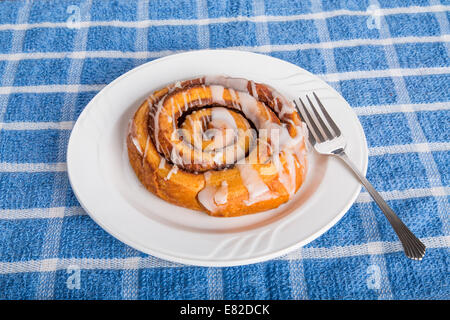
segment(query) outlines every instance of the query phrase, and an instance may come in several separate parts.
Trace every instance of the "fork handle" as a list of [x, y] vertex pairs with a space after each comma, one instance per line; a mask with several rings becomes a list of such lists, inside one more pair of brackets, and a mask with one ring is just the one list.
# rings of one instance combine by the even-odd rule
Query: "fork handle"
[[371, 184], [348, 157], [343, 150], [335, 154], [338, 158], [342, 159], [345, 163], [355, 174], [379, 207], [390, 223], [397, 235], [403, 247], [406, 256], [415, 260], [421, 260], [424, 256], [426, 247], [406, 226], [389, 206]]

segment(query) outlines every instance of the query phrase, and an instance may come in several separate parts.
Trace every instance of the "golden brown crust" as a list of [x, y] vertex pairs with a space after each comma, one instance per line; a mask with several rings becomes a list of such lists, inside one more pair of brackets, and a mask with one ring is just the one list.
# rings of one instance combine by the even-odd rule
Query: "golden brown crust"
[[[295, 193], [303, 182], [306, 170], [306, 159], [293, 155], [295, 169], [289, 166], [287, 158], [282, 153], [280, 159], [282, 168], [277, 170], [272, 162], [251, 164], [251, 168], [257, 172], [259, 177], [270, 191], [270, 197], [259, 201], [249, 201], [251, 194], [244, 183], [238, 166], [233, 166], [223, 170], [216, 170], [218, 167], [208, 168], [196, 166], [189, 166], [191, 163], [174, 165], [170, 157], [173, 146], [169, 140], [173, 125], [160, 123], [169, 115], [160, 116], [164, 111], [159, 113], [160, 118], [156, 124], [160, 130], [156, 138], [155, 133], [154, 117], [157, 112], [154, 108], [163, 96], [169, 105], [180, 105], [183, 94], [190, 94], [200, 96], [192, 107], [199, 107], [215, 103], [207, 86], [198, 86], [204, 83], [204, 79], [200, 78], [167, 87], [154, 93], [151, 97], [143, 102], [136, 112], [130, 124], [130, 129], [127, 139], [127, 146], [130, 163], [141, 183], [151, 192], [163, 199], [174, 204], [191, 209], [203, 211], [213, 216], [230, 217], [259, 212], [275, 208], [289, 200], [292, 195], [280, 178], [280, 174], [286, 171], [295, 170]], [[252, 88], [248, 88], [249, 94], [255, 87], [259, 95], [264, 95], [265, 103], [260, 101], [262, 107], [267, 108], [267, 116], [269, 120], [279, 124], [281, 122], [287, 123], [286, 128], [291, 135], [299, 134], [297, 126], [301, 126], [301, 121], [297, 114], [283, 114], [277, 118], [277, 97], [272, 97], [273, 91], [261, 84], [257, 84]], [[226, 203], [217, 204], [213, 201], [214, 210], [208, 210], [203, 202], [199, 201], [199, 193], [209, 187], [218, 191], [225, 181], [227, 186]], [[229, 107], [235, 105], [236, 101], [225, 88], [223, 95], [225, 104]], [[183, 110], [177, 110], [170, 115], [174, 122], [183, 114]], [[304, 140], [299, 144], [300, 148], [305, 149]], [[200, 172], [209, 172], [208, 179]], [[161, 143], [159, 153], [157, 143]], [[166, 99], [169, 92], [170, 98]]]

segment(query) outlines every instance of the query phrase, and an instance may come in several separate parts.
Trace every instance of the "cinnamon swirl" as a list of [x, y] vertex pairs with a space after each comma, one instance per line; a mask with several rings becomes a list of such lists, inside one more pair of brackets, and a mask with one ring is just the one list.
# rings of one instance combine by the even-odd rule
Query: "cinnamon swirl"
[[293, 105], [277, 91], [267, 85], [243, 79], [218, 76], [208, 76], [200, 78], [177, 82], [154, 92], [141, 104], [130, 123], [127, 141], [129, 160], [138, 178], [147, 189], [159, 197], [177, 205], [205, 212], [214, 216], [237, 216], [272, 209], [286, 202], [297, 192], [304, 180], [306, 172], [306, 149], [302, 122]]

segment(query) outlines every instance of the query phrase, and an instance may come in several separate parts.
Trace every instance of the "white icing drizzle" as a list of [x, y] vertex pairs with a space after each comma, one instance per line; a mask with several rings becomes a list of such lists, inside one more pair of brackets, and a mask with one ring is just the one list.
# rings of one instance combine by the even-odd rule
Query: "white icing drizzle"
[[183, 158], [179, 153], [177, 150], [177, 148], [173, 147], [171, 151], [171, 154], [170, 159], [174, 165], [181, 164], [183, 163]]
[[202, 128], [199, 120], [193, 121], [190, 117], [189, 120], [193, 129], [193, 133], [192, 133], [194, 145], [194, 149], [200, 150], [201, 149], [204, 138], [202, 140]]
[[217, 187], [210, 184], [211, 172], [204, 172], [205, 183], [205, 187], [198, 193], [198, 200], [205, 208], [211, 212], [216, 212], [219, 208], [218, 206], [226, 204], [228, 199], [228, 185], [226, 181], [222, 181], [221, 186]]
[[211, 212], [216, 212], [218, 208], [217, 207], [216, 203], [214, 201], [214, 196], [216, 191], [216, 187], [212, 186], [207, 186], [201, 190], [198, 194], [198, 199], [201, 204], [208, 210]]
[[286, 162], [287, 169], [284, 168], [280, 162], [278, 169], [279, 178], [280, 183], [282, 183], [288, 193], [290, 197], [295, 193], [296, 185], [296, 178], [295, 159], [292, 153], [290, 152], [284, 152], [284, 154]]
[[223, 153], [222, 152], [218, 152], [214, 154], [213, 161], [217, 164], [222, 164], [223, 157]]
[[[296, 137], [291, 137], [288, 130], [285, 126], [271, 123], [270, 125], [272, 142], [271, 143], [274, 153], [272, 159], [278, 173], [279, 180], [283, 185], [291, 198], [295, 194], [296, 185], [297, 171], [295, 167], [304, 162], [304, 152], [301, 148], [301, 144], [303, 143], [304, 135], [303, 136], [304, 129], [300, 126], [296, 127]], [[281, 152], [283, 153], [286, 164], [283, 166], [279, 158]], [[278, 139], [272, 139], [278, 134]]]
[[230, 78], [222, 76], [206, 76], [204, 79], [206, 85], [214, 84], [215, 85], [219, 85], [223, 86], [227, 88], [232, 88], [238, 91], [247, 91], [247, 88], [248, 80], [240, 78]]
[[182, 94], [184, 102], [184, 111], [185, 111], [187, 110], [189, 106], [188, 107], [188, 103], [187, 101], [185, 92], [183, 90]]
[[158, 102], [157, 106], [157, 110], [154, 116], [154, 130], [156, 146], [157, 150], [160, 151], [160, 144], [158, 139], [159, 127], [159, 115], [160, 115], [163, 103], [164, 103], [165, 97], [164, 97]]
[[141, 156], [143, 153], [141, 147], [138, 140], [136, 138], [135, 133], [133, 120], [131, 120], [133, 119], [129, 120], [128, 127], [127, 132], [128, 130], [128, 135], [132, 136], [131, 137], [131, 140], [133, 143], [135, 147]]
[[205, 172], [204, 174], [205, 182], [205, 186], [198, 194], [198, 199], [201, 204], [208, 210], [211, 212], [213, 212], [217, 211], [217, 206], [214, 200], [215, 195], [216, 191], [216, 187], [214, 186], [209, 185], [211, 173], [209, 172]]
[[237, 92], [237, 95], [239, 99], [239, 103], [241, 108], [241, 110], [245, 115], [248, 118], [252, 121], [257, 128], [261, 128], [260, 117], [260, 111], [258, 107], [258, 103], [256, 99], [252, 96], [246, 93], [242, 92]]
[[251, 85], [252, 91], [252, 95], [257, 99], [259, 98], [256, 88], [255, 82], [253, 81], [249, 81]]
[[228, 88], [228, 90], [232, 99], [232, 103], [235, 108], [236, 108], [237, 95], [235, 90], [231, 88]]
[[181, 89], [182, 88], [181, 83], [181, 81], [177, 81], [174, 86], [173, 89], [174, 90], [176, 88], [180, 88]]
[[211, 85], [210, 87], [212, 99], [212, 102], [220, 104], [225, 105], [225, 102], [223, 98], [224, 88], [223, 86], [217, 85]]
[[148, 150], [150, 139], [150, 135], [148, 135], [146, 141], [144, 152], [142, 162], [144, 163]]
[[160, 158], [159, 169], [161, 169], [165, 168], [165, 164], [166, 162], [165, 158], [162, 157]]
[[132, 133], [133, 119], [130, 119], [128, 122], [127, 130], [127, 134], [131, 134]]
[[174, 165], [173, 166], [171, 170], [170, 170], [168, 174], [164, 179], [166, 180], [170, 180], [170, 179], [172, 175], [177, 173], [178, 171], [178, 166]]
[[251, 164], [238, 164], [237, 166], [240, 172], [241, 178], [246, 189], [247, 189], [249, 196], [248, 200], [244, 200], [244, 203], [248, 206], [258, 202], [270, 199], [274, 197], [274, 196], [270, 190], [261, 178], [256, 170], [252, 166]]
[[224, 124], [226, 128], [235, 129], [237, 130], [238, 128], [234, 118], [228, 109], [221, 107], [215, 107], [217, 108], [212, 108], [211, 117], [213, 126], [220, 127], [220, 124]]
[[226, 181], [222, 181], [222, 183], [221, 185], [215, 193], [214, 200], [216, 204], [221, 205], [225, 204], [227, 203], [228, 191], [228, 185]]
[[137, 137], [132, 136], [131, 139], [136, 148], [140, 155], [143, 155], [143, 153], [140, 145], [137, 139], [135, 138]]

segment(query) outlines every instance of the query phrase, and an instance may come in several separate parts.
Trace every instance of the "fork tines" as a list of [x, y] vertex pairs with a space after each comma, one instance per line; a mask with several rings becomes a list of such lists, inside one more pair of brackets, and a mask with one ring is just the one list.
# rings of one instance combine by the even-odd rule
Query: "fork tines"
[[297, 110], [301, 116], [302, 120], [306, 122], [307, 126], [312, 134], [315, 142], [319, 143], [339, 137], [341, 134], [340, 130], [334, 121], [333, 121], [315, 92], [312, 92], [323, 115], [323, 117], [319, 112], [307, 94], [306, 97], [314, 114], [311, 114], [308, 108], [300, 97], [298, 99], [301, 105], [300, 107], [294, 99]]

